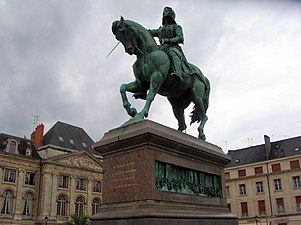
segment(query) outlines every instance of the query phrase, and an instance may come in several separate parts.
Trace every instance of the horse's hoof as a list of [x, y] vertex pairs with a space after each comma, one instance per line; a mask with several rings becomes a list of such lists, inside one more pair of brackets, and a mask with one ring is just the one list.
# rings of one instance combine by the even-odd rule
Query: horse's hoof
[[205, 141], [206, 140], [206, 136], [204, 134], [200, 135], [202, 134], [199, 134], [198, 138]]
[[139, 114], [137, 114], [132, 118], [125, 122], [121, 127], [136, 123], [141, 121], [144, 120], [144, 116], [138, 113]]
[[135, 108], [131, 108], [129, 112], [129, 114], [131, 117], [135, 117], [137, 113], [137, 110]]

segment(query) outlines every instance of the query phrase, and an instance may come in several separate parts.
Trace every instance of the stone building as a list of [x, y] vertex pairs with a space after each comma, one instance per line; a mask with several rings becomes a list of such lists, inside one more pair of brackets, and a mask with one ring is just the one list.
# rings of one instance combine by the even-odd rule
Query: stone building
[[32, 141], [27, 139], [1, 133], [0, 136], [0, 225], [13, 224], [21, 224], [20, 221], [24, 224], [32, 225], [36, 221], [39, 201], [39, 187], [41, 182], [40, 178], [41, 170], [41, 159]]
[[226, 166], [225, 173], [226, 185], [227, 205], [233, 214], [238, 215], [240, 224], [256, 224], [301, 225], [301, 182], [300, 178], [301, 174], [300, 164], [301, 156], [301, 137], [297, 137], [273, 142], [270, 142], [270, 137], [264, 136], [265, 144], [227, 152], [232, 158], [230, 163]]
[[94, 150], [92, 146], [94, 142], [86, 133], [83, 129], [75, 126], [60, 122], [58, 122], [43, 136], [44, 127], [41, 123], [32, 134], [32, 140], [17, 137], [5, 134], [0, 134], [0, 211], [0, 224], [46, 224], [61, 224], [70, 220], [70, 215], [76, 213], [81, 213], [85, 215], [90, 216], [98, 212], [102, 201], [101, 189], [102, 173], [102, 162], [101, 158]]

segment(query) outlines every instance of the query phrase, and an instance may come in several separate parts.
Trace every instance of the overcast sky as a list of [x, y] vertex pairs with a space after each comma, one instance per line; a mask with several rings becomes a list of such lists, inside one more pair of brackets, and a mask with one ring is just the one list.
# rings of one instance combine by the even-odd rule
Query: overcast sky
[[[171, 6], [176, 11], [176, 20], [183, 28], [185, 39], [184, 51], [188, 60], [199, 67], [211, 82], [211, 91], [209, 107], [207, 114], [209, 119], [205, 127], [207, 141], [222, 147], [224, 151], [246, 147], [263, 143], [263, 135], [269, 135], [272, 141], [297, 136], [301, 134], [301, 75], [301, 2], [285, 0], [281, 1], [251, 1], [227, 0], [217, 1], [188, 0], [182, 1], [99, 0], [0, 0], [0, 132], [21, 136], [28, 135], [33, 131], [32, 115], [39, 115], [39, 122], [44, 123], [46, 133], [57, 120], [84, 128], [94, 141], [98, 141], [106, 132], [121, 125], [129, 118], [122, 106], [119, 90], [120, 84], [133, 81], [132, 65], [136, 57], [127, 55], [120, 44], [108, 59], [104, 59], [117, 42], [111, 31], [111, 23], [121, 17], [136, 21], [148, 28], [158, 28], [161, 24], [162, 9], [166, 6]], [[149, 119], [177, 130], [177, 122], [166, 98], [157, 96], [151, 108]], [[186, 129], [188, 134], [197, 136], [197, 124]], [[141, 109], [143, 101], [129, 98], [135, 107]], [[186, 112], [186, 123], [190, 122], [191, 107]]]

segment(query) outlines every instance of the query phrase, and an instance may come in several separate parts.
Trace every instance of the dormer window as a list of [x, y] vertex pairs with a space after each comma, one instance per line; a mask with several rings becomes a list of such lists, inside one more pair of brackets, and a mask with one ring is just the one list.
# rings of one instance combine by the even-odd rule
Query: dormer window
[[18, 145], [17, 141], [12, 139], [12, 140], [9, 141], [7, 147], [7, 152], [14, 153], [18, 153], [17, 148]]
[[31, 156], [32, 154], [32, 150], [28, 148], [26, 150], [26, 156]]

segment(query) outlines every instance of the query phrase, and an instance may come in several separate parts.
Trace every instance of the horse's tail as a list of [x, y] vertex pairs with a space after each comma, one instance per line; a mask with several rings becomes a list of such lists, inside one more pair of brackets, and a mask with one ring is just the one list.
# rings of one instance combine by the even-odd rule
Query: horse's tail
[[207, 110], [209, 105], [209, 100], [210, 88], [210, 84], [209, 80], [205, 77], [204, 76], [205, 87], [205, 91], [203, 99], [204, 108], [205, 112], [205, 114]]
[[202, 114], [205, 114], [208, 108], [209, 104], [210, 85], [210, 83], [208, 79], [204, 76], [203, 75], [201, 83], [202, 82], [203, 82], [205, 86], [205, 90], [204, 94], [202, 98], [203, 112], [202, 112], [199, 110], [194, 106], [194, 108], [190, 115], [191, 119], [190, 125], [191, 124], [197, 121], [198, 122], [200, 122], [202, 118]]

